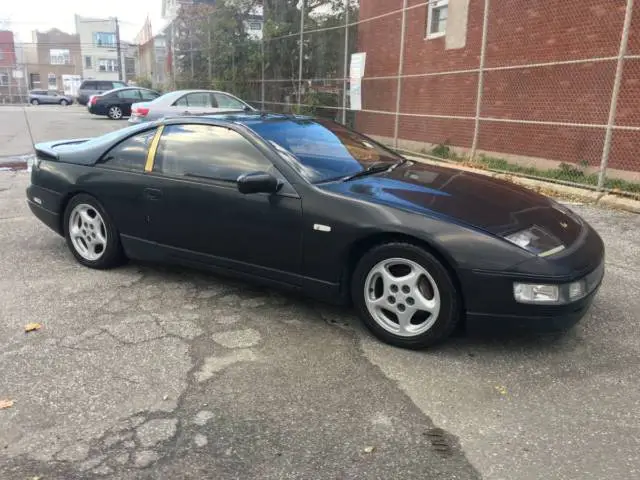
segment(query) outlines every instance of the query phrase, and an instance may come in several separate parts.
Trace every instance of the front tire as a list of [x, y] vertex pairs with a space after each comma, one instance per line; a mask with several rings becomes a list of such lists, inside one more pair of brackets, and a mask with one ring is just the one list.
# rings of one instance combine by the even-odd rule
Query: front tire
[[110, 106], [108, 110], [108, 116], [113, 120], [118, 120], [122, 119], [123, 115], [123, 113], [122, 109], [118, 106]]
[[70, 103], [68, 101], [63, 99], [63, 100], [60, 101], [60, 105], [62, 106], [66, 106]]
[[64, 231], [67, 245], [79, 263], [91, 268], [100, 269], [107, 269], [112, 268], [122, 263], [123, 257], [118, 231], [109, 216], [99, 202], [92, 196], [85, 194], [79, 194], [72, 198], [65, 209], [64, 218]]
[[354, 305], [365, 326], [378, 338], [384, 342], [399, 347], [413, 349], [422, 349], [440, 342], [449, 337], [457, 325], [460, 315], [460, 306], [459, 295], [450, 274], [438, 259], [424, 249], [412, 244], [399, 242], [382, 244], [365, 253], [356, 266], [352, 279], [351, 292]]
[[40, 102], [36, 99], [32, 99], [30, 103], [35, 106], [39, 105]]

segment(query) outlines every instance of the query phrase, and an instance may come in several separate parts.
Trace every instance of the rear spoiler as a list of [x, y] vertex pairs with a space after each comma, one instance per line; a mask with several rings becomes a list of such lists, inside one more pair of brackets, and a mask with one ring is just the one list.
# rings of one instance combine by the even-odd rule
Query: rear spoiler
[[49, 144], [39, 144], [34, 147], [37, 159], [46, 160], [58, 161], [59, 159], [58, 153], [54, 151], [53, 146]]
[[76, 139], [60, 141], [56, 141], [39, 143], [34, 146], [35, 153], [37, 158], [44, 160], [59, 161], [60, 157], [59, 155], [60, 151], [56, 151], [56, 147], [73, 145], [83, 143], [91, 139], [89, 138], [84, 138], [82, 139]]

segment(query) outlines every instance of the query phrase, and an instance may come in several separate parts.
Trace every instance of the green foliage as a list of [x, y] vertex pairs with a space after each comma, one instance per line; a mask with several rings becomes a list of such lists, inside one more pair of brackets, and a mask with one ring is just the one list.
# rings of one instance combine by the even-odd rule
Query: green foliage
[[152, 80], [148, 77], [135, 77], [134, 81], [136, 85], [145, 88], [149, 88], [149, 89], [153, 88]]
[[[263, 72], [266, 80], [264, 91], [268, 109], [292, 109], [277, 104], [296, 104], [296, 109], [307, 114], [322, 114], [319, 105], [338, 106], [342, 103], [342, 93], [326, 94], [327, 87], [341, 90], [344, 73], [344, 28], [304, 35], [302, 44], [303, 58], [302, 78], [336, 78], [327, 85], [320, 86], [302, 82], [302, 90], [298, 92], [300, 48], [301, 0], [264, 0], [263, 42], [250, 36], [245, 29], [246, 16], [258, 4], [258, 0], [218, 0], [215, 6], [196, 4], [183, 7], [175, 23], [178, 29], [178, 39], [175, 50], [183, 53], [175, 58], [176, 71], [175, 88], [212, 88], [230, 92], [248, 101], [261, 100]], [[304, 29], [309, 30], [345, 25], [344, 0], [305, 0]], [[357, 0], [350, 0], [349, 20], [357, 20]], [[356, 48], [356, 28], [349, 29], [351, 51]], [[297, 109], [298, 93], [303, 106]], [[330, 115], [335, 117], [335, 112], [329, 108]]]
[[[598, 174], [588, 174], [572, 165], [565, 163], [561, 163], [557, 169], [542, 169], [531, 166], [523, 166], [509, 162], [502, 158], [480, 156], [478, 160], [480, 165], [490, 170], [519, 174], [546, 179], [557, 180], [592, 186], [598, 185]], [[640, 193], [640, 184], [619, 179], [608, 178], [605, 182], [605, 188], [634, 193]]]

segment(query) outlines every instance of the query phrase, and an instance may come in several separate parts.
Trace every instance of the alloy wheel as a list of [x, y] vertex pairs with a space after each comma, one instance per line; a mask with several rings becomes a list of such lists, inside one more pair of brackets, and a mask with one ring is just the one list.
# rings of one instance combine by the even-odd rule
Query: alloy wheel
[[72, 211], [69, 218], [69, 234], [73, 247], [80, 256], [86, 260], [91, 261], [96, 261], [103, 255], [107, 246], [107, 236], [105, 224], [103, 219], [99, 212], [92, 206], [88, 204], [78, 204]]
[[110, 118], [115, 119], [120, 119], [122, 116], [122, 111], [119, 107], [115, 106], [113, 106], [109, 108], [109, 114]]
[[406, 337], [414, 337], [427, 331], [436, 323], [441, 305], [440, 293], [435, 281], [426, 269], [416, 262], [403, 258], [390, 258], [379, 262], [368, 272], [364, 285], [364, 296], [366, 306], [372, 318], [385, 330], [396, 335]]

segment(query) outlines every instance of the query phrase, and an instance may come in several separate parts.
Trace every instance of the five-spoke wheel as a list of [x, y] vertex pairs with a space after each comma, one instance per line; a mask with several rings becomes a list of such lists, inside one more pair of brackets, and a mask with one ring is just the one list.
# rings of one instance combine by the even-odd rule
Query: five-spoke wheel
[[108, 110], [108, 117], [114, 120], [118, 120], [122, 118], [123, 114], [123, 113], [122, 109], [118, 106], [110, 106]]
[[79, 254], [88, 261], [94, 261], [100, 258], [104, 254], [107, 243], [107, 235], [104, 220], [95, 208], [87, 204], [77, 204], [71, 212], [69, 223], [69, 234], [74, 247]]
[[377, 337], [390, 344], [410, 348], [423, 348], [446, 338], [453, 330], [458, 320], [459, 304], [458, 295], [453, 281], [444, 265], [427, 250], [419, 246], [407, 243], [388, 243], [377, 246], [365, 253], [358, 263], [352, 277], [352, 297], [354, 304], [365, 324]]
[[94, 197], [84, 194], [78, 194], [71, 199], [65, 210], [64, 225], [65, 238], [71, 251], [79, 262], [89, 267], [101, 269], [110, 268], [119, 264], [123, 257], [118, 232], [104, 209]]

